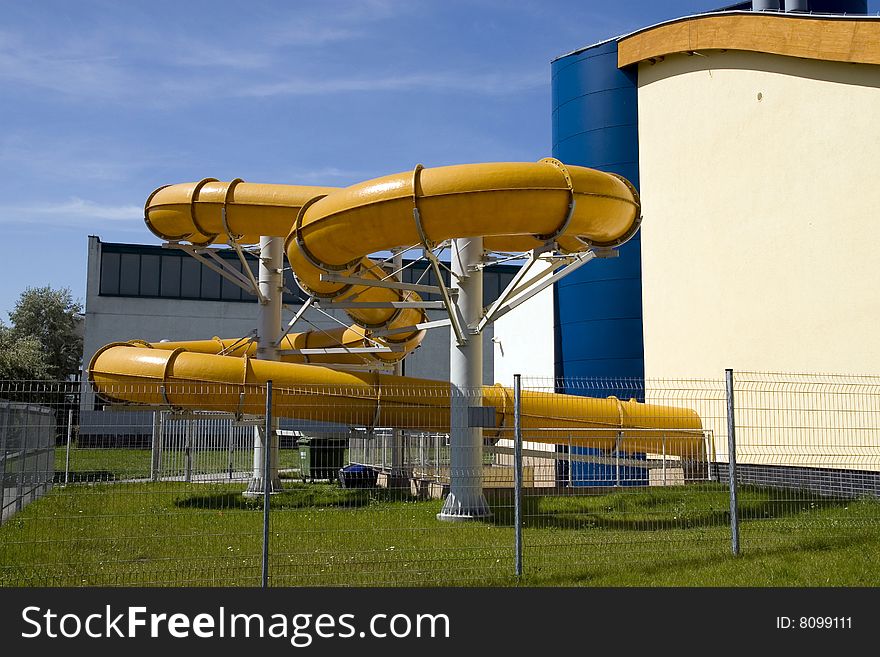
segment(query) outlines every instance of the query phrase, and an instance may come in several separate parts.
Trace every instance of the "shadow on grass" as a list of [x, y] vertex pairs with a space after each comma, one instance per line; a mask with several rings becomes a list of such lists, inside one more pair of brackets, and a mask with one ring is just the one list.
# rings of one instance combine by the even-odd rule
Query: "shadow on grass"
[[[332, 484], [320, 484], [292, 483], [286, 479], [283, 491], [270, 497], [270, 508], [277, 510], [311, 508], [358, 508], [380, 503], [413, 500], [409, 493], [381, 488], [344, 489]], [[174, 505], [180, 508], [223, 510], [254, 510], [263, 508], [264, 501], [262, 496], [254, 497], [245, 497], [241, 492], [231, 491], [224, 491], [198, 495], [188, 495], [175, 498]]]
[[[730, 524], [729, 500], [726, 490], [688, 490], [685, 486], [661, 491], [623, 491], [609, 494], [553, 496], [527, 495], [523, 496], [523, 525], [527, 528], [563, 529], [568, 530], [600, 529], [647, 532], [664, 530], [725, 527]], [[739, 513], [742, 521], [770, 520], [793, 517], [806, 513], [842, 507], [851, 504], [850, 500], [811, 496], [801, 493], [802, 499], [792, 499], [792, 490], [750, 487], [740, 490]], [[498, 526], [512, 526], [514, 522], [514, 511], [512, 503], [494, 505], [492, 523]]]

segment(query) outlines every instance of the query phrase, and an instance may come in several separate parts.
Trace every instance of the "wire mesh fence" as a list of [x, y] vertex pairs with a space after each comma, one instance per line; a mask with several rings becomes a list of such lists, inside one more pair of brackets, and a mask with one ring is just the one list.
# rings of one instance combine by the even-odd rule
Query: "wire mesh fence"
[[[861, 583], [876, 582], [877, 547], [868, 539], [880, 529], [880, 428], [880, 376], [809, 375], [742, 372], [734, 375], [738, 485], [745, 491], [756, 491], [762, 497], [739, 504], [743, 550], [783, 551], [794, 537], [801, 537], [802, 544], [820, 554], [842, 546], [851, 546], [850, 567], [860, 575]], [[816, 577], [824, 582], [820, 565]]]
[[[0, 473], [3, 519], [0, 529], [0, 584], [7, 586], [257, 586], [267, 573], [269, 586], [334, 585], [394, 586], [547, 584], [611, 584], [730, 583], [733, 516], [738, 518], [742, 555], [770, 560], [797, 552], [841, 550], [850, 563], [846, 581], [880, 582], [873, 556], [880, 547], [880, 378], [737, 373], [734, 378], [737, 513], [731, 514], [727, 398], [724, 378], [636, 381], [523, 379], [518, 407], [511, 387], [456, 390], [447, 385], [406, 386], [372, 375], [353, 375], [351, 386], [304, 385], [275, 388], [269, 413], [270, 441], [266, 441], [266, 386], [210, 384], [103, 385], [100, 397], [88, 384], [7, 382], [0, 387]], [[826, 584], [820, 569], [800, 582]], [[786, 583], [777, 568], [765, 583]], [[262, 512], [268, 497], [268, 525]]]
[[725, 398], [723, 381], [679, 380], [547, 380], [523, 378], [524, 408], [530, 395], [560, 393], [558, 413], [569, 418], [582, 414], [583, 398], [603, 400], [607, 408], [597, 413], [608, 428], [565, 426], [548, 431], [554, 443], [531, 443], [534, 432], [523, 429], [524, 465], [531, 453], [536, 462], [552, 459], [553, 467], [544, 467], [536, 490], [525, 489], [523, 515], [524, 562], [527, 572], [578, 572], [576, 581], [584, 583], [609, 581], [612, 573], [622, 576], [636, 569], [650, 583], [664, 560], [694, 559], [700, 561], [724, 558], [730, 549], [727, 479], [715, 473], [717, 425], [724, 417]]

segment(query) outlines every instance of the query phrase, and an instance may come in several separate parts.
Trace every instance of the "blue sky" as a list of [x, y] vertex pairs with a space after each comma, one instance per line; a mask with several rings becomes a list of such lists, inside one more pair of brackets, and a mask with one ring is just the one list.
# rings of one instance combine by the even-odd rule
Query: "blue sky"
[[4, 319], [25, 286], [69, 286], [77, 298], [85, 298], [87, 236], [94, 233], [106, 241], [156, 243], [142, 223], [142, 205], [155, 186], [210, 177], [276, 183], [342, 185], [410, 168], [420, 162], [428, 166], [480, 161], [533, 160], [550, 155], [550, 59], [576, 48], [656, 22], [726, 4], [695, 0], [647, 1], [480, 0], [236, 1], [0, 0], [4, 18], [0, 30], [0, 229], [5, 237], [0, 272], [0, 318]]

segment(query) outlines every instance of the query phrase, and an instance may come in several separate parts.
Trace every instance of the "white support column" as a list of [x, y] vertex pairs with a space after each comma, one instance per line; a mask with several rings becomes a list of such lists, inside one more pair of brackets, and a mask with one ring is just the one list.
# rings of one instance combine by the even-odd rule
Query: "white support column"
[[[257, 358], [268, 360], [280, 360], [276, 342], [281, 331], [283, 279], [283, 238], [261, 236], [260, 241], [260, 253], [258, 283], [263, 302], [259, 304]], [[254, 427], [254, 447], [253, 474], [245, 494], [249, 496], [262, 496], [264, 492], [263, 472], [264, 468], [263, 451], [266, 442], [263, 427]], [[270, 443], [270, 492], [281, 491], [281, 483], [278, 473], [278, 440], [277, 431], [273, 432]], [[277, 419], [272, 421], [277, 430]]]
[[483, 493], [483, 466], [482, 462], [483, 442], [481, 427], [469, 427], [469, 406], [481, 406], [482, 366], [482, 337], [476, 329], [481, 318], [483, 303], [483, 286], [482, 269], [475, 266], [481, 263], [483, 252], [482, 238], [462, 238], [453, 240], [451, 258], [453, 277], [457, 277], [458, 294], [456, 304], [466, 327], [466, 340], [459, 345], [453, 337], [450, 342], [450, 382], [451, 388], [450, 445], [450, 490], [437, 519], [451, 521], [483, 519], [492, 515]]

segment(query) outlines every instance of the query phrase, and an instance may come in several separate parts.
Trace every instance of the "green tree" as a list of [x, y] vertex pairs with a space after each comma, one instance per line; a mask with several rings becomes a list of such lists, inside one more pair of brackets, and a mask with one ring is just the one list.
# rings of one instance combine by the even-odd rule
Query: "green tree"
[[49, 365], [46, 359], [42, 346], [37, 338], [30, 336], [19, 338], [15, 337], [13, 330], [0, 324], [0, 380], [45, 380], [51, 378]]
[[[7, 339], [15, 356], [10, 365], [21, 366], [31, 359], [30, 377], [13, 376], [8, 378], [32, 378], [64, 380], [78, 373], [81, 364], [83, 343], [79, 325], [81, 319], [82, 305], [73, 299], [69, 288], [56, 289], [46, 287], [28, 287], [20, 296], [14, 308], [9, 314], [12, 325], [7, 331], [9, 335]], [[36, 358], [37, 346], [41, 358]]]

